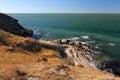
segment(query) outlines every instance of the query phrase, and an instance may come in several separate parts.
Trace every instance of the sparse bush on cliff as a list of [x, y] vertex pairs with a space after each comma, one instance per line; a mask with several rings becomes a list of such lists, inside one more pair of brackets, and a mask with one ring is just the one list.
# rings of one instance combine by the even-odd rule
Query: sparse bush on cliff
[[41, 51], [41, 45], [39, 44], [40, 43], [34, 40], [26, 40], [25, 42], [17, 44], [16, 46], [26, 51], [31, 52], [37, 52]]
[[9, 45], [9, 42], [5, 33], [2, 33], [4, 32], [0, 30], [0, 44], [7, 45]]
[[75, 66], [75, 63], [73, 57], [68, 57], [65, 59], [65, 63], [69, 64], [67, 65]]

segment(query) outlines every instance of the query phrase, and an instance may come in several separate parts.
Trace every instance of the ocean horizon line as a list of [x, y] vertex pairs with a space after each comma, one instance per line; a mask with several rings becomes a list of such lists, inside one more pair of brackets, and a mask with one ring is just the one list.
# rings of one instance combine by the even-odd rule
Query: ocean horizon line
[[[120, 13], [5, 13], [8, 14], [120, 14]], [[2, 13], [1, 11], [0, 13]]]

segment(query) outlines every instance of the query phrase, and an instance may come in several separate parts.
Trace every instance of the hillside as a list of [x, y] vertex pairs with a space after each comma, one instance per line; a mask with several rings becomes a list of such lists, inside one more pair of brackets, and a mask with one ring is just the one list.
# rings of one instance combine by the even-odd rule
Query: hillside
[[60, 51], [56, 49], [56, 45], [54, 44], [49, 43], [41, 41], [37, 41], [29, 38], [26, 38], [14, 35], [0, 30], [0, 80], [119, 80], [117, 76], [116, 78], [115, 76], [104, 71], [101, 71], [97, 69], [95, 69], [91, 67], [83, 67], [82, 64], [78, 66], [76, 66], [69, 64], [69, 63], [73, 62], [66, 58], [62, 58]]
[[[94, 63], [94, 59], [98, 57], [99, 55], [95, 49], [91, 45], [87, 44], [84, 42], [73, 42], [75, 41], [70, 42], [70, 40], [58, 40], [51, 42], [44, 41], [40, 41], [29, 38], [26, 37], [29, 36], [33, 36], [33, 31], [28, 29], [26, 29], [19, 24], [17, 20], [7, 15], [0, 13], [0, 80], [120, 80], [120, 78], [112, 74], [120, 75], [119, 68], [120, 70], [120, 63], [115, 61], [111, 62], [112, 61], [104, 62], [99, 65], [99, 70]], [[114, 74], [107, 73], [110, 72]]]

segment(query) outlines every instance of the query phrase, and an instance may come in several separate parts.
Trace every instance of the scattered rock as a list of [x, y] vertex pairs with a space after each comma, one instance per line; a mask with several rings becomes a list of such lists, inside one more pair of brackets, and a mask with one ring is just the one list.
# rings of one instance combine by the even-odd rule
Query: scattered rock
[[63, 65], [58, 65], [56, 69], [54, 71], [55, 74], [64, 75], [66, 75], [66, 70], [69, 71], [71, 69], [69, 67], [62, 64]]
[[66, 75], [66, 71], [65, 73], [64, 69], [61, 69], [55, 73], [61, 75]]
[[63, 65], [58, 65], [57, 70], [59, 71], [61, 69], [71, 69], [69, 67], [62, 64]]
[[43, 80], [40, 78], [35, 76], [31, 76], [30, 78], [29, 76], [27, 80]]
[[43, 60], [41, 58], [36, 58], [38, 59], [35, 61], [39, 62]]
[[21, 72], [23, 71], [16, 70], [16, 74], [19, 76], [26, 76], [28, 74], [25, 72]]
[[37, 58], [36, 62], [37, 61], [38, 62], [42, 61], [47, 62], [48, 60], [48, 58], [47, 57], [43, 57], [41, 58]]
[[59, 40], [55, 40], [54, 43], [63, 44], [68, 44], [72, 41], [69, 39], [57, 39]]
[[72, 76], [70, 76], [69, 79], [72, 80], [78, 80], [76, 77]]
[[[27, 73], [23, 71], [17, 70], [16, 71], [16, 80], [26, 80]], [[11, 80], [10, 78], [9, 80]]]
[[24, 33], [21, 33], [21, 36], [26, 36], [24, 37], [29, 36], [33, 35], [33, 31], [28, 29], [26, 29], [22, 32]]
[[[60, 55], [63, 55], [62, 51], [63, 52], [65, 53], [63, 54], [67, 56], [63, 58], [65, 58], [69, 61], [66, 62], [69, 62], [71, 65], [71, 60], [72, 60], [73, 63], [72, 64], [76, 66], [80, 64], [81, 66], [81, 64], [85, 66], [85, 67], [88, 66], [94, 65], [90, 63], [94, 63], [94, 60], [99, 57], [100, 54], [99, 53], [96, 48], [96, 50], [92, 47], [94, 46], [92, 46], [86, 42], [79, 41], [75, 41], [67, 39], [58, 39], [60, 40], [55, 40], [55, 43], [59, 44], [57, 45], [62, 45], [58, 47], [60, 50], [62, 54]], [[83, 61], [81, 58], [85, 59], [87, 61]], [[67, 59], [69, 58], [67, 57], [71, 57], [73, 59]], [[64, 46], [68, 46], [66, 48], [62, 47]], [[95, 68], [95, 65], [94, 66]]]
[[69, 45], [75, 45], [75, 42], [69, 42]]
[[66, 39], [62, 39], [60, 40], [62, 44], [65, 44], [66, 43]]
[[47, 57], [43, 57], [42, 59], [45, 63], [46, 61], [47, 63], [48, 59]]
[[33, 33], [33, 35], [28, 37], [38, 40], [40, 40], [43, 36], [41, 32], [42, 31], [36, 30], [34, 30]]

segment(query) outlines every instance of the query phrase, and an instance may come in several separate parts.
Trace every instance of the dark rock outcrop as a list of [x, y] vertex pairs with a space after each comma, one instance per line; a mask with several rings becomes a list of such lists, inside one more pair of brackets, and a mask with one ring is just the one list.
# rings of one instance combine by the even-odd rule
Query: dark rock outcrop
[[105, 61], [101, 63], [97, 66], [100, 70], [106, 70], [106, 71], [114, 74], [120, 76], [120, 61], [110, 60], [112, 61]]
[[37, 40], [41, 39], [43, 37], [42, 33], [38, 30], [35, 30], [34, 29], [33, 34], [34, 35], [28, 37], [35, 39], [36, 40]]
[[19, 21], [5, 14], [1, 13], [0, 14], [0, 29], [4, 30], [5, 31], [9, 32], [13, 34], [26, 37], [26, 36], [30, 36], [33, 35], [33, 31], [28, 29], [26, 29], [19, 24], [18, 22]]

